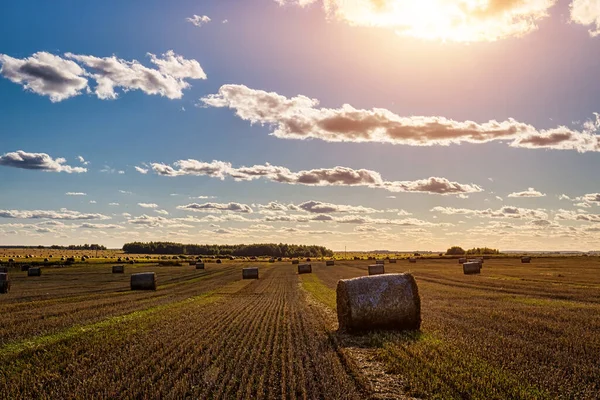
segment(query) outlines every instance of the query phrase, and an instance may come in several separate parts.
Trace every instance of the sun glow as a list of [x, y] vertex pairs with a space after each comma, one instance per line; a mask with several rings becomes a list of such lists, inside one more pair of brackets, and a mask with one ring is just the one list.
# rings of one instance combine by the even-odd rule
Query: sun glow
[[325, 0], [325, 8], [329, 15], [353, 25], [378, 27], [394, 29], [399, 35], [415, 37], [428, 40], [454, 41], [461, 42], [492, 41], [514, 36], [521, 36], [537, 29], [537, 22], [548, 15], [548, 10], [557, 0]]

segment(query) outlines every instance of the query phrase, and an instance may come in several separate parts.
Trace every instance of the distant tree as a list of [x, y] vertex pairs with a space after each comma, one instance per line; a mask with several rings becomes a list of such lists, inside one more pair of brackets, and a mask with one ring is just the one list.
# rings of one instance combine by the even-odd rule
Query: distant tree
[[466, 253], [465, 251], [462, 247], [458, 246], [453, 246], [447, 250], [446, 253], [448, 255], [463, 255]]

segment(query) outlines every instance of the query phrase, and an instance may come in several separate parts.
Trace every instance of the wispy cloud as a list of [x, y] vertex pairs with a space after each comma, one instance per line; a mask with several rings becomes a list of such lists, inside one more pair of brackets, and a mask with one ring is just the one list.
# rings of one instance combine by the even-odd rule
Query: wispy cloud
[[253, 211], [251, 207], [245, 204], [231, 202], [226, 204], [218, 203], [205, 203], [203, 204], [193, 203], [186, 205], [176, 207], [181, 210], [196, 211], [230, 211], [244, 213], [252, 213]]
[[158, 208], [158, 205], [154, 203], [137, 203], [138, 205], [139, 206], [143, 208]]
[[54, 159], [46, 153], [31, 153], [20, 150], [14, 152], [10, 152], [0, 156], [0, 166], [5, 166], [24, 169], [45, 171], [52, 172], [81, 173], [87, 172], [87, 169], [82, 167], [73, 167], [66, 164], [66, 158], [58, 158]]
[[525, 198], [540, 197], [544, 197], [547, 195], [544, 193], [542, 193], [538, 191], [531, 187], [526, 190], [527, 191], [515, 192], [511, 193], [506, 197], [517, 198]]
[[82, 192], [66, 192], [65, 195], [70, 196], [87, 196], [87, 194]]
[[83, 213], [62, 208], [58, 211], [46, 210], [0, 210], [0, 218], [31, 219], [44, 219], [67, 220], [100, 220], [111, 219], [108, 216], [96, 213]]
[[208, 16], [204, 15], [203, 16], [195, 15], [195, 14], [191, 17], [186, 18], [186, 22], [187, 21], [191, 23], [197, 27], [200, 27], [210, 22], [211, 20]]

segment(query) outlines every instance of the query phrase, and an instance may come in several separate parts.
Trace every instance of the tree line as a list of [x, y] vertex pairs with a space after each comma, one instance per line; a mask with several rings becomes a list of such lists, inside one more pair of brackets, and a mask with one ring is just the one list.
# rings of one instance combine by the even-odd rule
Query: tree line
[[254, 256], [283, 257], [329, 257], [333, 256], [333, 251], [322, 246], [266, 243], [264, 244], [215, 245], [186, 244], [167, 242], [132, 242], [123, 245], [123, 252], [131, 254], [164, 254], [177, 255], [182, 254], [191, 255], [224, 256], [234, 256], [247, 257]]
[[489, 248], [485, 247], [481, 248], [479, 247], [466, 250], [459, 246], [453, 246], [446, 251], [446, 255], [496, 255], [501, 253], [498, 249]]

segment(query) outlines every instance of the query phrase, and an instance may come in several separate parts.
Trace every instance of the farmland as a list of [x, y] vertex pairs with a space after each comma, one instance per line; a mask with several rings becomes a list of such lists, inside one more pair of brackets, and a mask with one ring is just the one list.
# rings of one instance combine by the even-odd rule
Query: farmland
[[[553, 399], [558, 398], [595, 399], [600, 389], [600, 336], [600, 260], [590, 257], [533, 258], [532, 264], [521, 264], [517, 258], [486, 259], [481, 275], [464, 275], [454, 259], [419, 259], [415, 265], [400, 259], [397, 264], [385, 264], [386, 272], [412, 272], [418, 282], [422, 305], [421, 332], [373, 332], [356, 336], [337, 332], [335, 289], [338, 279], [365, 276], [370, 261], [336, 261], [334, 267], [313, 259], [311, 274], [297, 275], [297, 266], [289, 262], [229, 261], [207, 263], [205, 271], [189, 266], [167, 266], [139, 256], [135, 264], [125, 266], [125, 274], [112, 274], [107, 259], [92, 259], [65, 267], [45, 266], [41, 277], [29, 277], [16, 266], [11, 266], [12, 292], [0, 296], [0, 393], [7, 398], [81, 398], [93, 396], [108, 398], [315, 398], [338, 399], [393, 398]], [[155, 291], [129, 291], [130, 273], [156, 271], [159, 288]], [[260, 280], [241, 280], [242, 268], [255, 266], [260, 268]], [[108, 252], [101, 257], [123, 256]], [[36, 254], [34, 260], [48, 255]], [[8, 251], [2, 258], [15, 254]]]

